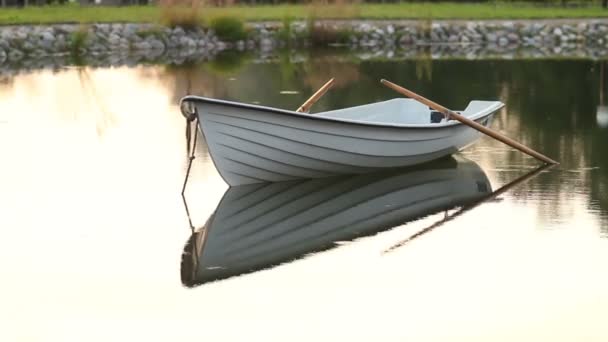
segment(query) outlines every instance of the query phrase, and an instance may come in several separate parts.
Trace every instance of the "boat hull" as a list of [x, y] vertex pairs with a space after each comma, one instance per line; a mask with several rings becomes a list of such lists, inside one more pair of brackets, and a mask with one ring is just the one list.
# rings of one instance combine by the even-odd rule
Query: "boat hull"
[[[315, 116], [290, 115], [251, 107], [236, 107], [215, 103], [194, 102], [200, 125], [206, 139], [212, 159], [224, 180], [232, 186], [264, 182], [277, 182], [305, 178], [319, 178], [339, 175], [364, 173], [386, 168], [404, 167], [423, 163], [450, 155], [469, 145], [480, 137], [480, 132], [461, 124], [433, 127], [401, 127], [386, 125], [369, 125], [358, 122], [334, 120]], [[475, 119], [482, 124], [488, 126], [492, 112]]]

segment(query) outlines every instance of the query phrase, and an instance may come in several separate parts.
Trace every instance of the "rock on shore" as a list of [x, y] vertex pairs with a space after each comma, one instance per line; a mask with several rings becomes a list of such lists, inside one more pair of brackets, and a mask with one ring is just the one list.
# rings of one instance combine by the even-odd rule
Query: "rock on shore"
[[[45, 56], [68, 55], [88, 56], [92, 57], [129, 54], [134, 55], [145, 55], [149, 60], [167, 55], [192, 56], [211, 54], [226, 49], [269, 51], [286, 46], [307, 46], [314, 43], [321, 31], [322, 43], [348, 45], [353, 49], [370, 51], [408, 49], [414, 46], [436, 45], [461, 46], [454, 50], [474, 50], [462, 46], [485, 46], [488, 50], [513, 51], [523, 48], [564, 52], [570, 54], [591, 53], [595, 55], [603, 53], [608, 45], [608, 20], [595, 19], [591, 20], [497, 21], [365, 21], [357, 20], [335, 21], [316, 21], [313, 27], [302, 21], [291, 22], [289, 30], [283, 29], [281, 22], [249, 23], [249, 39], [230, 43], [220, 40], [211, 29], [199, 28], [188, 30], [179, 27], [171, 28], [148, 24], [119, 23], [107, 24], [75, 25], [66, 24], [42, 26], [0, 26], [0, 64], [30, 58], [40, 58]], [[315, 30], [318, 34], [311, 34], [311, 30]]]

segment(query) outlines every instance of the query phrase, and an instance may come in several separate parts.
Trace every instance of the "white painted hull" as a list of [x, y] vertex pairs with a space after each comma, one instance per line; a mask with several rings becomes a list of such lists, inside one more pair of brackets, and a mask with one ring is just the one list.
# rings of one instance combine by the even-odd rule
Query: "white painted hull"
[[[368, 121], [376, 118], [357, 119], [358, 114], [389, 108], [384, 116], [390, 115], [391, 107], [401, 111], [403, 106], [421, 110], [407, 99], [363, 106], [358, 109], [319, 113], [315, 115], [298, 113], [270, 108], [188, 96], [182, 101], [189, 101], [194, 105], [213, 160], [222, 177], [231, 186], [263, 182], [277, 182], [305, 178], [317, 178], [348, 174], [364, 173], [384, 168], [404, 167], [423, 163], [452, 154], [474, 142], [481, 135], [477, 131], [453, 121], [436, 124], [411, 124], [407, 122]], [[466, 115], [487, 126], [492, 113], [503, 106], [498, 102], [488, 102], [487, 106], [476, 106], [483, 109]], [[411, 114], [407, 113], [392, 115], [406, 118]], [[431, 112], [425, 108], [427, 116]]]
[[491, 186], [484, 172], [474, 163], [463, 158], [428, 164], [422, 167], [394, 170], [387, 172], [284, 182], [246, 185], [229, 188], [214, 213], [202, 229], [194, 234], [186, 247], [182, 269], [183, 281], [187, 286], [225, 278], [266, 268], [298, 258], [309, 253], [333, 247], [337, 241], [346, 241], [375, 233], [423, 216], [470, 203], [491, 193]]

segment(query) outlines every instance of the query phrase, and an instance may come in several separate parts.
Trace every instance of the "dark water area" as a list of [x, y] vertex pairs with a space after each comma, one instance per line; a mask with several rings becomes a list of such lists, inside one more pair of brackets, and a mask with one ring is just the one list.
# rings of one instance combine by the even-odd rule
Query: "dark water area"
[[[607, 62], [590, 59], [418, 59], [356, 58], [346, 53], [311, 51], [262, 59], [228, 52], [211, 62], [186, 65], [143, 65], [109, 68], [80, 67], [22, 72], [0, 80], [0, 264], [4, 278], [0, 293], [1, 341], [181, 341], [204, 338], [216, 341], [352, 340], [479, 341], [606, 341], [608, 334], [604, 319], [608, 314], [608, 157], [603, 148], [608, 144]], [[486, 136], [451, 159], [411, 169], [376, 174], [229, 189], [213, 166], [204, 138], [200, 136], [185, 196], [189, 218], [180, 193], [188, 163], [191, 135], [177, 103], [187, 93], [294, 110], [331, 76], [337, 83], [312, 109], [312, 113], [400, 97], [378, 81], [383, 77], [458, 111], [472, 100], [500, 100], [507, 105], [495, 116], [491, 127], [561, 162], [558, 166], [538, 170], [539, 162]]]

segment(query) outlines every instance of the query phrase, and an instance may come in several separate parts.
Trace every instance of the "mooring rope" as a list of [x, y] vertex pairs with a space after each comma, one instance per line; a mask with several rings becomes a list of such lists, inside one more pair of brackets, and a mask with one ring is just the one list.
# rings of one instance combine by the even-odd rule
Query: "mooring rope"
[[[195, 110], [191, 112], [189, 111], [185, 111], [183, 107], [181, 111], [186, 119], [186, 137], [187, 145], [188, 165], [185, 176], [181, 192], [182, 198], [191, 230], [194, 234], [195, 228], [192, 222], [190, 213], [185, 196], [185, 192], [189, 177], [192, 167], [193, 162], [196, 157], [196, 150], [198, 134], [198, 116]], [[192, 139], [192, 126], [194, 126], [194, 139]]]

